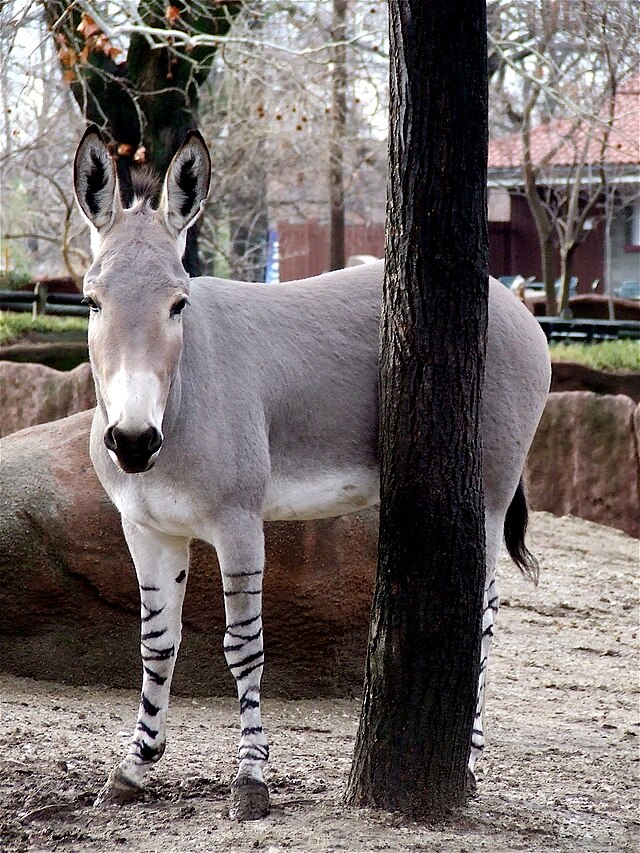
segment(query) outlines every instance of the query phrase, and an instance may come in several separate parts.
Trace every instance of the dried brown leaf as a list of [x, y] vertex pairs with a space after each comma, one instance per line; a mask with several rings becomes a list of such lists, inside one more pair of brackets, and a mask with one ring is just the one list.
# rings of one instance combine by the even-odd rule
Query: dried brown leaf
[[100, 33], [100, 29], [92, 17], [85, 12], [84, 11], [81, 17], [81, 21], [76, 30], [83, 35], [86, 40], [95, 34]]
[[172, 24], [179, 18], [181, 13], [179, 8], [172, 5], [168, 5], [166, 9], [165, 16], [167, 21]]

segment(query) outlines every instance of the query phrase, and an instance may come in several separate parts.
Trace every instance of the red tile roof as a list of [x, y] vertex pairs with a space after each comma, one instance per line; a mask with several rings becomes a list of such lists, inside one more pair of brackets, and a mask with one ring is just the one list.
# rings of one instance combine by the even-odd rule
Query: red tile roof
[[[587, 126], [587, 122], [572, 131], [574, 119], [560, 119], [533, 128], [531, 132], [532, 159], [536, 165], [551, 151], [558, 146], [550, 158], [548, 165], [554, 167], [570, 166], [583, 160], [587, 163], [595, 164], [600, 162], [604, 127], [603, 123]], [[615, 101], [615, 117], [603, 162], [616, 165], [640, 165], [640, 74], [621, 85]], [[489, 169], [521, 168], [523, 159], [521, 133], [518, 131], [489, 142]], [[584, 154], [587, 132], [591, 134]]]

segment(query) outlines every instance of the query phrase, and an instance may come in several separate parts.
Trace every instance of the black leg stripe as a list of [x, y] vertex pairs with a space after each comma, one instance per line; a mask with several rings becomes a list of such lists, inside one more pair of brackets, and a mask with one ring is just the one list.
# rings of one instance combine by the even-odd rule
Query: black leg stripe
[[175, 645], [162, 649], [155, 649], [142, 642], [142, 646], [151, 654], [147, 655], [142, 654], [143, 661], [153, 660], [162, 661], [172, 658], [175, 654]]
[[261, 570], [257, 570], [255, 571], [243, 571], [236, 573], [231, 573], [225, 572], [224, 575], [225, 578], [248, 577], [262, 575], [263, 571]]
[[149, 611], [147, 615], [141, 618], [141, 622], [144, 623], [149, 621], [154, 618], [158, 615], [162, 613], [165, 608], [164, 606], [158, 609], [154, 610], [147, 607], [143, 602], [143, 607]]
[[153, 730], [142, 721], [137, 721], [137, 727], [149, 736], [152, 740], [156, 738], [158, 734], [158, 730]]
[[258, 613], [257, 615], [249, 619], [240, 621], [234, 623], [230, 623], [226, 628], [234, 628], [245, 627], [251, 624], [261, 618], [261, 613]]
[[163, 636], [167, 632], [167, 628], [164, 629], [153, 631], [143, 634], [142, 633], [141, 640], [143, 641], [157, 638]]
[[237, 681], [241, 680], [246, 677], [254, 671], [259, 668], [263, 666], [263, 659], [260, 662], [244, 670], [236, 676], [235, 677]]
[[161, 686], [167, 681], [166, 677], [160, 675], [145, 665], [143, 665], [144, 670], [152, 681]]
[[253, 662], [264, 656], [264, 652], [261, 650], [249, 655], [248, 655], [239, 661], [228, 665], [231, 670], [244, 667], [248, 664]]
[[159, 713], [160, 708], [151, 702], [146, 696], [143, 691], [141, 698], [141, 703], [145, 712], [150, 716], [155, 716]]
[[222, 650], [226, 653], [238, 651], [246, 646], [248, 641], [247, 641], [232, 645], [224, 645]]
[[241, 639], [247, 642], [254, 640], [261, 636], [263, 628], [260, 628], [256, 633], [248, 635], [244, 635], [232, 632], [228, 628], [225, 633], [225, 634], [236, 639]]
[[241, 745], [238, 750], [238, 756], [240, 760], [246, 760], [247, 758], [251, 758], [255, 760], [267, 760], [269, 756], [269, 750], [268, 746], [264, 746], [257, 744], [250, 744], [248, 745]]
[[163, 753], [161, 748], [152, 747], [141, 741], [136, 741], [135, 745], [137, 749], [137, 753], [143, 763], [150, 763], [160, 755]]
[[244, 590], [224, 591], [224, 596], [229, 597], [241, 595], [262, 595], [262, 589], [257, 590]]

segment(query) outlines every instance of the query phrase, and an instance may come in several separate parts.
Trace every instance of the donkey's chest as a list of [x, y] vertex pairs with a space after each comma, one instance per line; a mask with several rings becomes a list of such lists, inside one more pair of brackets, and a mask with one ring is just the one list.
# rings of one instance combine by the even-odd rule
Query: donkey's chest
[[206, 512], [195, 494], [165, 483], [159, 486], [150, 484], [125, 482], [109, 489], [110, 496], [123, 518], [135, 524], [155, 529], [169, 535], [177, 536], [205, 538], [207, 533]]

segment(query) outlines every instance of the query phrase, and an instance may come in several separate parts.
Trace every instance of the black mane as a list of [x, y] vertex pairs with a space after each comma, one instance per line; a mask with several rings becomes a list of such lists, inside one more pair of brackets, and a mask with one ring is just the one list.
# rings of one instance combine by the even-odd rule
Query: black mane
[[148, 165], [135, 166], [131, 171], [131, 179], [134, 197], [152, 202], [155, 201], [160, 188], [160, 179], [158, 175], [152, 167]]
[[131, 169], [119, 163], [118, 174], [121, 201], [124, 208], [129, 208], [137, 201], [143, 200], [155, 207], [161, 184], [159, 176], [152, 167], [146, 164], [134, 165]]

